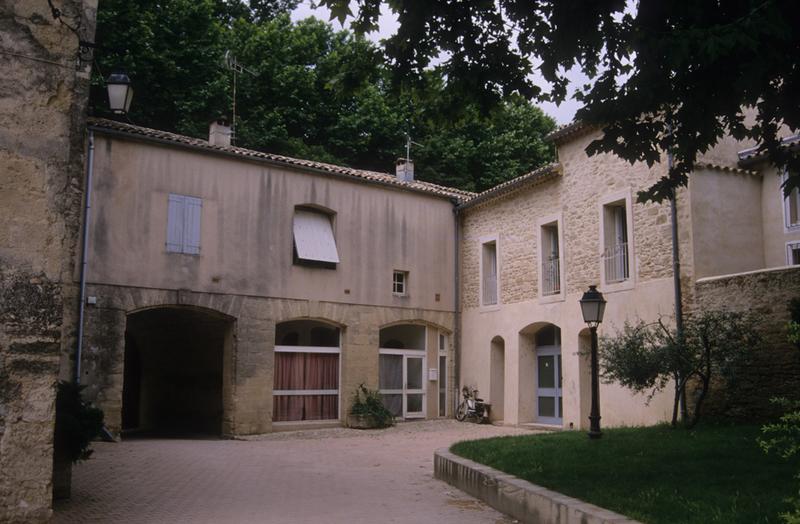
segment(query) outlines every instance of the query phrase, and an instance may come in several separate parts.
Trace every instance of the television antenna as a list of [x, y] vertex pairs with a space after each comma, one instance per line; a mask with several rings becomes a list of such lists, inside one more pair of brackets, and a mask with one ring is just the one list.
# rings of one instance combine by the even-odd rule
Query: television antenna
[[424, 145], [413, 141], [412, 140], [409, 133], [406, 133], [406, 160], [408, 163], [411, 159], [410, 158], [410, 154], [411, 146], [414, 145], [421, 147], [426, 147]]
[[240, 74], [246, 73], [252, 76], [256, 76], [256, 73], [238, 62], [234, 55], [229, 50], [224, 53], [223, 62], [224, 66], [233, 72], [232, 120], [231, 131], [231, 144], [234, 145], [236, 137], [236, 104], [237, 82], [237, 76]]

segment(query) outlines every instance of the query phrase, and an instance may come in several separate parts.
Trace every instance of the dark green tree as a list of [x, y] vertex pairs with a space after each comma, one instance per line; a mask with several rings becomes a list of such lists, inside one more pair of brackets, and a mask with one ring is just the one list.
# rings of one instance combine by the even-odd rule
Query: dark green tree
[[[800, 186], [800, 154], [781, 145], [781, 136], [800, 128], [800, 20], [800, 2], [793, 0], [754, 0], [671, 2], [660, 0], [643, 0], [630, 4], [624, 0], [508, 0], [465, 2], [456, 0], [406, 1], [358, 0], [356, 13], [350, 12], [350, 0], [319, 0], [343, 21], [350, 16], [357, 32], [376, 29], [382, 3], [387, 5], [399, 18], [399, 31], [384, 42], [385, 52], [400, 80], [417, 80], [435, 60], [440, 60], [452, 91], [488, 104], [514, 92], [526, 98], [548, 98], [556, 102], [565, 100], [569, 82], [565, 71], [577, 66], [592, 80], [588, 85], [573, 86], [584, 107], [575, 115], [579, 120], [603, 127], [603, 136], [589, 145], [588, 153], [612, 152], [631, 162], [642, 161], [652, 165], [668, 147], [673, 151], [676, 162], [670, 174], [639, 195], [641, 200], [669, 198], [674, 188], [685, 184], [699, 154], [711, 148], [723, 134], [755, 140], [774, 165], [790, 167], [785, 192]], [[537, 69], [553, 87], [547, 94], [534, 84], [531, 73]], [[754, 109], [755, 119], [747, 122], [747, 108]]]
[[721, 384], [733, 385], [738, 371], [746, 364], [752, 352], [758, 350], [762, 339], [756, 329], [757, 319], [751, 315], [724, 311], [704, 311], [685, 318], [683, 337], [679, 339], [674, 327], [669, 326], [661, 320], [653, 323], [638, 322], [634, 324], [626, 323], [621, 331], [610, 337], [602, 337], [599, 349], [600, 366], [604, 380], [618, 383], [638, 393], [648, 393], [648, 400], [671, 384], [675, 384], [672, 425], [677, 426], [679, 404], [682, 394], [692, 385], [693, 401], [692, 417], [687, 422], [688, 427], [694, 427], [700, 418], [703, 404], [712, 388]]

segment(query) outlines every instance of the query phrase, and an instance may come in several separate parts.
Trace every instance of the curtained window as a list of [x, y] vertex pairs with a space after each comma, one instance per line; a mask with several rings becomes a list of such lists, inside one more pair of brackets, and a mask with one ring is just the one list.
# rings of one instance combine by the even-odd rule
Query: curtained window
[[275, 352], [273, 407], [273, 421], [338, 420], [339, 380], [339, 355], [335, 353], [317, 353]]

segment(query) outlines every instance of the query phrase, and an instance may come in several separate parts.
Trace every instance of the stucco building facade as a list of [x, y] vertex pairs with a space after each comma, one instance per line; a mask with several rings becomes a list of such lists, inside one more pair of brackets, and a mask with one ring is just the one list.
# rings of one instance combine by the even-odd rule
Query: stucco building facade
[[[462, 382], [477, 386], [492, 406], [493, 418], [508, 424], [539, 424], [567, 428], [587, 428], [590, 405], [589, 333], [579, 310], [579, 299], [589, 286], [595, 283], [608, 301], [600, 335], [612, 335], [628, 321], [674, 321], [674, 290], [670, 204], [636, 203], [637, 194], [666, 174], [666, 160], [649, 167], [642, 163], [630, 164], [612, 155], [586, 156], [585, 148], [600, 132], [578, 123], [563, 127], [550, 135], [558, 151], [558, 162], [480, 194], [459, 205], [462, 234], [460, 249], [462, 290], [460, 368]], [[749, 146], [727, 138], [701, 158], [687, 188], [678, 191], [677, 201], [682, 295], [684, 310], [746, 308], [747, 300], [727, 303], [709, 288], [722, 287], [741, 273], [787, 267], [781, 279], [800, 279], [792, 247], [800, 238], [793, 200], [782, 197], [779, 174], [755, 160], [743, 162]], [[600, 383], [602, 423], [613, 426], [657, 423], [671, 418], [672, 399], [670, 392], [648, 399], [614, 384]], [[797, 374], [799, 360], [786, 352], [786, 359], [762, 358], [771, 364], [760, 372], [762, 388], [771, 369]], [[761, 282], [778, 277], [767, 271]], [[747, 291], [752, 299], [758, 288], [750, 286]], [[764, 304], [764, 295], [751, 303]], [[696, 293], [699, 280], [704, 293]], [[785, 301], [772, 310], [787, 307]]]
[[218, 143], [197, 140], [99, 119], [89, 124], [95, 145], [87, 284], [87, 325], [82, 362], [82, 382], [88, 385], [87, 394], [103, 409], [111, 432], [158, 430], [201, 431], [221, 435], [253, 434], [300, 426], [344, 423], [353, 393], [360, 384], [380, 390], [392, 411], [402, 419], [447, 416], [452, 411], [454, 368], [456, 222], [452, 202], [469, 194], [413, 180], [253, 152]]

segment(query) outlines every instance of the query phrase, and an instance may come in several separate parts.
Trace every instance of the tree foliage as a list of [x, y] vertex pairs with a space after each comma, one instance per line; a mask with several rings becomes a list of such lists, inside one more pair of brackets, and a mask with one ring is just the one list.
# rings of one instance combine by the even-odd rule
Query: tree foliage
[[731, 385], [752, 351], [760, 346], [760, 336], [755, 328], [756, 321], [754, 317], [740, 313], [720, 311], [705, 311], [686, 318], [683, 333], [677, 333], [675, 328], [667, 325], [663, 320], [653, 323], [638, 322], [633, 324], [628, 323], [614, 336], [601, 339], [599, 356], [603, 379], [610, 382], [616, 382], [638, 393], [648, 393], [648, 400], [674, 382], [675, 386], [672, 424], [677, 426], [677, 417], [680, 398], [690, 385], [694, 388], [694, 403], [691, 420], [687, 421], [689, 427], [695, 426], [701, 415], [702, 405], [712, 387], [718, 384]]
[[[138, 124], [198, 137], [207, 137], [207, 123], [221, 114], [230, 116], [232, 104], [232, 72], [221, 64], [227, 50], [249, 71], [237, 76], [237, 145], [287, 155], [386, 172], [392, 169], [395, 159], [404, 154], [407, 132], [416, 143], [412, 151], [418, 178], [471, 190], [481, 190], [531, 170], [553, 159], [552, 147], [544, 142], [544, 136], [556, 126], [553, 120], [520, 96], [508, 96], [487, 112], [477, 104], [453, 96], [447, 89], [443, 70], [429, 70], [417, 84], [394, 90], [382, 51], [371, 42], [348, 31], [336, 31], [327, 23], [312, 18], [292, 23], [286, 11], [297, 5], [295, 0], [277, 0], [246, 3], [240, 0], [171, 0], [163, 3], [149, 0], [104, 0], [98, 13], [97, 41], [105, 48], [97, 56], [100, 73], [106, 76], [117, 64], [125, 67], [134, 84], [135, 92], [130, 118]], [[98, 74], [90, 103], [94, 114], [108, 115], [102, 81]]]
[[[660, 201], [671, 196], [674, 187], [685, 185], [699, 154], [710, 149], [726, 132], [738, 139], [752, 138], [775, 166], [789, 166], [791, 174], [784, 187], [787, 193], [794, 187], [800, 187], [800, 154], [780, 145], [781, 136], [800, 128], [800, 106], [796, 103], [800, 90], [800, 3], [794, 0], [755, 0], [687, 2], [604, 0], [600, 1], [516, 0], [465, 2], [454, 0], [407, 1], [358, 0], [355, 14], [350, 9], [350, 0], [321, 0], [341, 21], [353, 16], [353, 27], [362, 32], [376, 29], [382, 3], [397, 15], [400, 26], [396, 34], [385, 41], [385, 51], [400, 81], [417, 80], [434, 61], [442, 59], [451, 90], [489, 103], [514, 92], [525, 97], [563, 101], [568, 94], [568, 71], [576, 66], [592, 80], [587, 85], [574, 85], [576, 98], [584, 104], [575, 117], [603, 128], [603, 136], [589, 145], [588, 153], [612, 152], [629, 161], [658, 162], [664, 150], [672, 149], [676, 162], [670, 173], [638, 197]], [[546, 94], [533, 82], [532, 72], [538, 71], [553, 88]], [[753, 108], [756, 118], [748, 121], [747, 108]]]

